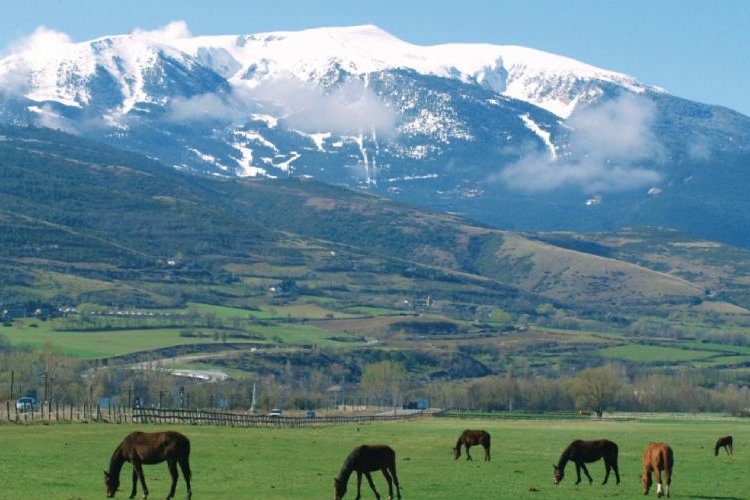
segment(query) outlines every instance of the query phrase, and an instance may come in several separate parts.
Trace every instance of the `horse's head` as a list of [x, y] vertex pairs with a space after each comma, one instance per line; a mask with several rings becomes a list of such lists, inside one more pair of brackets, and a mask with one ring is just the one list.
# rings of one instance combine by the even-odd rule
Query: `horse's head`
[[347, 482], [337, 477], [334, 480], [334, 500], [341, 500], [346, 493], [347, 489]]
[[460, 457], [461, 453], [460, 447], [451, 448], [454, 459], [458, 459]]
[[649, 473], [647, 474], [643, 474], [641, 478], [642, 479], [643, 491], [643, 495], [648, 495], [652, 482], [651, 474]]
[[116, 492], [119, 488], [119, 478], [114, 475], [104, 471], [106, 491], [106, 497], [110, 498], [114, 497]]
[[561, 482], [564, 477], [564, 473], [563, 469], [562, 469], [557, 466], [553, 464], [553, 484], [557, 485]]

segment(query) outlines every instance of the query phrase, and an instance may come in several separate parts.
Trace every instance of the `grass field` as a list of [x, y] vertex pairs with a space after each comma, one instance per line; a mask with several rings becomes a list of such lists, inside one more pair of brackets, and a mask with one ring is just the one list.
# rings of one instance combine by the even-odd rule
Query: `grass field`
[[[303, 429], [248, 429], [194, 426], [172, 426], [191, 438], [194, 499], [280, 499], [331, 498], [332, 482], [349, 450], [361, 443], [388, 443], [396, 449], [398, 474], [404, 499], [589, 498], [611, 497], [640, 498], [640, 459], [647, 440], [670, 442], [676, 455], [672, 489], [673, 497], [735, 499], [750, 498], [746, 473], [750, 464], [750, 453], [744, 444], [750, 442], [750, 422], [618, 422], [466, 420], [437, 417], [413, 422]], [[28, 426], [0, 425], [0, 498], [49, 499], [91, 499], [104, 497], [103, 473], [118, 442], [130, 431], [163, 429], [167, 427], [96, 424], [61, 424]], [[601, 462], [589, 466], [595, 484], [574, 486], [575, 468], [569, 463], [563, 483], [554, 487], [551, 481], [552, 466], [565, 446], [574, 438], [591, 439], [606, 437], [618, 443], [621, 484], [616, 486], [612, 475], [609, 485], [600, 485], [605, 470]], [[484, 428], [492, 434], [492, 463], [483, 463], [481, 449], [474, 449], [474, 462], [452, 460], [450, 449], [463, 428]], [[164, 497], [170, 485], [167, 467], [163, 464], [144, 467], [152, 498]], [[718, 436], [733, 433], [736, 455], [713, 457], [712, 446]], [[118, 498], [126, 498], [130, 488], [130, 466], [124, 467]], [[388, 493], [381, 474], [372, 476], [381, 494]], [[185, 486], [180, 479], [176, 498], [184, 498]], [[364, 482], [362, 498], [375, 498]], [[346, 498], [355, 497], [354, 476]]]
[[[25, 319], [14, 322], [13, 326], [1, 328], [0, 332], [15, 345], [43, 349], [46, 344], [69, 355], [88, 359], [103, 358], [185, 344], [213, 344], [218, 341], [216, 336], [231, 334], [231, 331], [208, 328], [196, 328], [203, 335], [187, 337], [179, 335], [184, 328], [138, 328], [89, 331], [55, 331], [56, 321], [52, 320], [44, 322], [31, 319]], [[251, 334], [254, 338], [227, 337], [226, 342], [241, 343], [245, 342], [256, 343], [260, 342], [283, 343], [292, 345], [305, 344], [315, 344], [323, 346], [335, 345], [339, 343], [329, 339], [332, 333], [308, 324], [282, 322], [266, 325], [255, 325], [246, 329], [242, 332]], [[340, 332], [338, 336], [347, 336]]]
[[626, 345], [601, 349], [597, 352], [602, 356], [606, 358], [622, 359], [630, 361], [643, 362], [678, 362], [696, 360], [713, 356], [718, 354], [714, 352], [694, 350], [682, 349], [675, 347], [665, 347], [645, 345], [632, 345]]

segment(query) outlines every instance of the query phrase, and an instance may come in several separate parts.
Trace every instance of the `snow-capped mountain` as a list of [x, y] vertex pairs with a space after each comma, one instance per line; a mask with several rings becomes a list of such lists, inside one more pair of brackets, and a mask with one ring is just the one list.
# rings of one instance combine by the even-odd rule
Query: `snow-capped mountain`
[[601, 94], [594, 82], [609, 82], [639, 93], [649, 88], [630, 76], [594, 67], [572, 59], [524, 47], [483, 44], [447, 44], [431, 46], [420, 46], [407, 43], [372, 25], [347, 28], [325, 28], [294, 32], [279, 32], [241, 36], [199, 37], [174, 41], [174, 46], [192, 55], [230, 81], [257, 85], [265, 80], [292, 77], [302, 81], [316, 81], [325, 85], [333, 69], [359, 76], [399, 69], [412, 70], [420, 74], [457, 79], [466, 83], [477, 84], [496, 93], [533, 104], [564, 118], [568, 117], [578, 104], [590, 101]]
[[719, 163], [722, 175], [743, 163], [750, 153], [750, 119], [727, 109], [682, 100], [630, 76], [530, 48], [484, 44], [413, 45], [372, 25], [231, 36], [153, 36], [147, 32], [106, 37], [83, 43], [52, 37], [53, 43], [25, 43], [0, 60], [0, 120], [52, 126], [148, 154], [172, 166], [195, 173], [228, 176], [267, 176], [310, 175], [324, 181], [362, 187], [403, 200], [464, 213], [501, 227], [595, 229], [617, 225], [652, 223], [682, 227], [671, 211], [641, 210], [644, 204], [666, 206], [698, 186], [710, 187], [714, 196], [724, 196], [714, 177], [706, 174]]

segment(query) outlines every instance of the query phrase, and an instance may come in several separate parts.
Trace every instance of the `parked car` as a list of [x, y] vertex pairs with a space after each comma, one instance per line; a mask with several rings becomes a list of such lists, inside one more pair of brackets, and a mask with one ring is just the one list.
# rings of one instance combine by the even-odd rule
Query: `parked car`
[[316, 414], [315, 415], [315, 411], [311, 410], [308, 410], [306, 415], [308, 419], [309, 418], [315, 418]]
[[18, 412], [25, 413], [32, 411], [36, 406], [36, 402], [35, 398], [28, 396], [17, 399], [16, 404], [16, 408]]
[[269, 414], [269, 416], [274, 417], [281, 417], [283, 412], [282, 410], [278, 408], [273, 408]]

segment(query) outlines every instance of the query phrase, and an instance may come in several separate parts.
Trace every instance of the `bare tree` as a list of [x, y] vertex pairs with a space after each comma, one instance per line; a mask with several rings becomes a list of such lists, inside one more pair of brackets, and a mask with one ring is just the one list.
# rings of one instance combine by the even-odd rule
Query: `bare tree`
[[408, 376], [403, 364], [391, 361], [381, 361], [364, 367], [361, 379], [360, 386], [364, 393], [382, 403], [390, 398], [390, 404], [395, 405], [399, 395], [406, 389], [406, 384], [408, 380]]
[[607, 365], [601, 367], [582, 370], [572, 382], [570, 388], [571, 395], [574, 397], [579, 408], [588, 408], [595, 412], [598, 417], [601, 417], [605, 409], [611, 408], [617, 400], [620, 391], [624, 384], [622, 379], [616, 372], [613, 366]]

